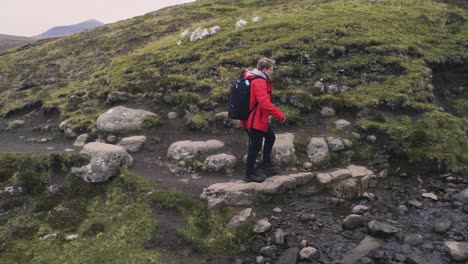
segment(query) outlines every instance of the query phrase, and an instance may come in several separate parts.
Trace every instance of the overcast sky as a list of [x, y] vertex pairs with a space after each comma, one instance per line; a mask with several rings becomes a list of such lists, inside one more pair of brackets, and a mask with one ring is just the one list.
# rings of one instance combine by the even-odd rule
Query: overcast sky
[[20, 36], [34, 36], [42, 33], [55, 26], [65, 26], [79, 23], [89, 19], [95, 19], [103, 23], [110, 23], [145, 14], [159, 9], [163, 7], [195, 1], [193, 0], [76, 0], [72, 1], [66, 0], [1, 0], [0, 5], [0, 34], [4, 34]]

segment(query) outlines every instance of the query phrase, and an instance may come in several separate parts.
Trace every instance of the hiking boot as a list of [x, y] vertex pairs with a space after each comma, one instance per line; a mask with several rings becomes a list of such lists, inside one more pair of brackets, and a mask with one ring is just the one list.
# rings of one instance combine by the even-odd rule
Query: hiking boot
[[259, 172], [260, 171], [268, 177], [276, 175], [278, 175], [281, 171], [280, 167], [271, 161], [264, 161], [258, 168]]
[[256, 182], [260, 183], [264, 181], [265, 180], [265, 176], [262, 175], [255, 171], [254, 173], [246, 175], [243, 180], [247, 182]]

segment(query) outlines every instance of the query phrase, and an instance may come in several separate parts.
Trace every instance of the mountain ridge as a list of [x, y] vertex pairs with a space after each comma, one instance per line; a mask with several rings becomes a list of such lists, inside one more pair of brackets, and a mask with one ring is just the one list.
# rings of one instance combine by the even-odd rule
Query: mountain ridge
[[63, 26], [57, 26], [53, 27], [46, 31], [38, 35], [32, 37], [38, 39], [51, 38], [62, 37], [78, 33], [82, 31], [95, 28], [103, 25], [105, 24], [95, 19], [91, 19], [75, 24]]

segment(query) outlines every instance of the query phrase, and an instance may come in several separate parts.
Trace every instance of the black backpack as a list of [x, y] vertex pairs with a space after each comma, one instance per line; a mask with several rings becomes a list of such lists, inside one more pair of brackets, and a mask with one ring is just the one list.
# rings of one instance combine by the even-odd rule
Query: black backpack
[[250, 100], [250, 89], [251, 83], [254, 79], [261, 78], [257, 76], [249, 79], [247, 78], [241, 78], [234, 80], [231, 84], [229, 92], [229, 107], [228, 114], [229, 118], [239, 120], [247, 120], [250, 114], [256, 107], [258, 102], [251, 111], [249, 108]]

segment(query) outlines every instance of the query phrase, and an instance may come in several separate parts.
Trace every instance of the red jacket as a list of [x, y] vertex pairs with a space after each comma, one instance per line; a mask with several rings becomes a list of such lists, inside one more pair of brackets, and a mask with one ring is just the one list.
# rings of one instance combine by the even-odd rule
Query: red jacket
[[[271, 81], [267, 78], [263, 78], [266, 76], [257, 70], [252, 71], [244, 70], [244, 77], [251, 80], [250, 100], [250, 110], [254, 109], [250, 114], [247, 121], [241, 121], [241, 125], [247, 128], [251, 128], [262, 131], [267, 132], [269, 123], [269, 117], [270, 115], [281, 121], [284, 120], [285, 116], [271, 101], [273, 87]], [[256, 76], [261, 77], [253, 80]], [[258, 104], [255, 108], [255, 106], [258, 102]]]

